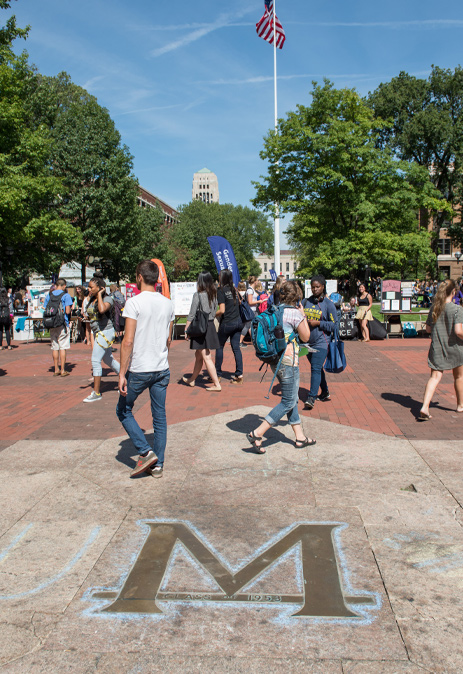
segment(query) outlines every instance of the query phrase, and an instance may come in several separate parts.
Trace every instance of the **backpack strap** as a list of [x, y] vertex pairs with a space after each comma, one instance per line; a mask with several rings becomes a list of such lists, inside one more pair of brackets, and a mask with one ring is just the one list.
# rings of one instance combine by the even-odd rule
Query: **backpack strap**
[[[275, 369], [271, 383], [269, 388], [268, 393], [264, 398], [269, 399], [271, 390], [278, 372], [281, 365], [281, 363], [286, 351], [286, 349], [284, 349], [281, 356]], [[288, 343], [294, 339], [297, 336], [295, 332], [293, 331], [289, 337], [288, 339]]]

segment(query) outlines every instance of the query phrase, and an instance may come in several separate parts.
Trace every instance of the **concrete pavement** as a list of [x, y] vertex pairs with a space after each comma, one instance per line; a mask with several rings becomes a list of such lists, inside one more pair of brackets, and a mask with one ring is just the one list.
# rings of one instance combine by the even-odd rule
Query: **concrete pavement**
[[[307, 434], [318, 439], [315, 447], [296, 449], [287, 423], [270, 431], [265, 456], [253, 454], [244, 436], [266, 414], [265, 392], [249, 349], [245, 350], [246, 383], [240, 388], [224, 383], [225, 394], [209, 394], [199, 385], [192, 390], [174, 383], [193, 361], [184, 344], [175, 345], [171, 357], [173, 381], [168, 394], [169, 431], [164, 478], [128, 478], [136, 455], [114, 416], [115, 380], [108, 377], [102, 403], [83, 405], [90, 352], [79, 346], [71, 354], [73, 376], [59, 381], [39, 369], [49, 366], [47, 345], [33, 345], [7, 353], [0, 366], [7, 374], [0, 379], [1, 423], [0, 488], [0, 663], [4, 672], [292, 672], [377, 674], [463, 671], [461, 624], [463, 612], [463, 498], [461, 418], [452, 412], [451, 380], [444, 382], [432, 422], [418, 423], [411, 420], [419, 397], [414, 390], [426, 380], [426, 341], [416, 340], [410, 343], [348, 344], [349, 371], [332, 380], [333, 403], [318, 404], [303, 420]], [[137, 413], [149, 432], [148, 402], [142, 399]]]

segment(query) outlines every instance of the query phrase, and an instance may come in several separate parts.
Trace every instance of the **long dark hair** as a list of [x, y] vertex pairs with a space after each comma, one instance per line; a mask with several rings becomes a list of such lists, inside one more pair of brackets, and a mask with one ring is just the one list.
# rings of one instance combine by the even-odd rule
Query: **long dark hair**
[[232, 272], [228, 269], [220, 270], [219, 277], [219, 284], [221, 288], [228, 286], [232, 292], [235, 304], [236, 304], [237, 296], [236, 290], [233, 283], [233, 276]]
[[0, 305], [3, 306], [8, 306], [8, 295], [7, 291], [5, 287], [1, 287], [3, 288], [0, 288]]
[[198, 293], [206, 292], [209, 300], [209, 305], [212, 305], [215, 301], [217, 296], [217, 292], [212, 276], [209, 272], [201, 272], [198, 277], [197, 283], [197, 287]]

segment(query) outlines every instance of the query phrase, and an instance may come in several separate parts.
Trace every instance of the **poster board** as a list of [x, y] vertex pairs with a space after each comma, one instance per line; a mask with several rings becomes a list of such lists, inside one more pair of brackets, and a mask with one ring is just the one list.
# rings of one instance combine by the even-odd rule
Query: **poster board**
[[332, 293], [337, 293], [338, 291], [338, 283], [336, 279], [328, 279], [330, 280], [326, 280], [326, 294], [329, 298]]
[[[337, 292], [338, 288], [338, 283], [336, 279], [330, 279], [326, 281], [326, 295], [329, 297], [332, 293]], [[305, 280], [304, 285], [304, 298], [308, 298], [312, 295], [311, 288], [311, 279]]]
[[125, 294], [126, 300], [127, 300], [139, 294], [140, 292], [138, 289], [136, 284], [131, 283], [127, 283], [125, 287]]
[[413, 281], [389, 280], [382, 280], [381, 285], [381, 313], [409, 313], [411, 310], [411, 299], [413, 295]]
[[174, 311], [176, 316], [187, 316], [189, 313], [193, 296], [197, 289], [197, 282], [184, 282], [182, 283], [171, 283], [171, 298], [174, 304]]

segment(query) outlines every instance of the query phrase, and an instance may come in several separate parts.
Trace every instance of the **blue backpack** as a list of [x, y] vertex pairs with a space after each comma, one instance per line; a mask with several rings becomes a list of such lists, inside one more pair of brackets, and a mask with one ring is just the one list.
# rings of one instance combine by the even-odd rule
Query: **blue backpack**
[[273, 378], [266, 398], [269, 399], [269, 394], [276, 376], [288, 342], [296, 337], [296, 333], [292, 332], [287, 343], [284, 334], [283, 325], [283, 314], [285, 307], [283, 304], [276, 306], [272, 304], [265, 312], [256, 315], [253, 320], [251, 328], [251, 336], [256, 355], [262, 362], [261, 370], [264, 364], [271, 364], [276, 366]]

